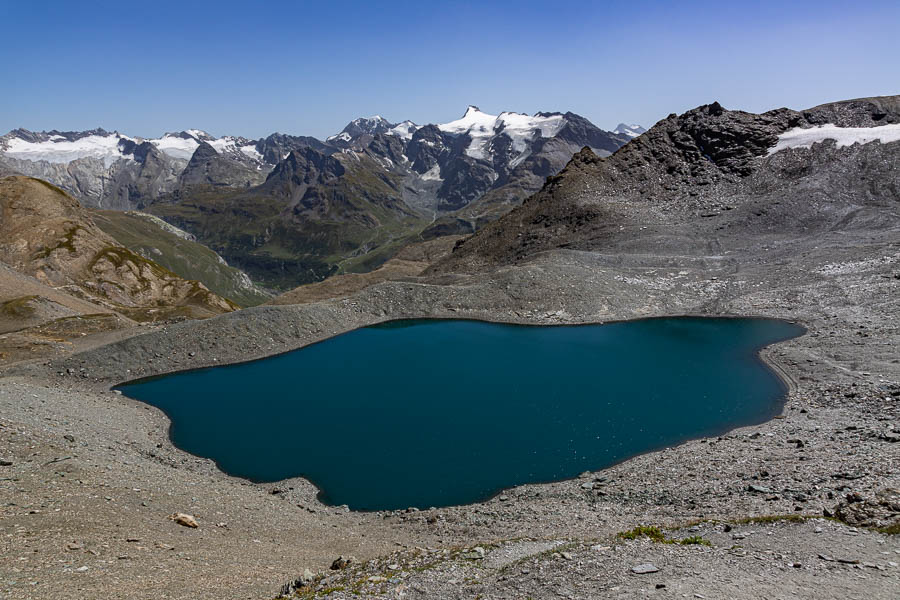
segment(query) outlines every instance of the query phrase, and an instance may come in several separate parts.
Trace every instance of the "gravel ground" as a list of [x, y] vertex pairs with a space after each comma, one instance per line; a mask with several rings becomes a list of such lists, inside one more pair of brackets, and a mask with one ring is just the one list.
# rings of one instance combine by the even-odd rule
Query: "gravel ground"
[[[578, 598], [651, 596], [760, 598], [895, 598], [900, 587], [900, 542], [861, 523], [850, 525], [820, 518], [849, 497], [860, 507], [883, 489], [900, 486], [900, 360], [898, 356], [900, 247], [896, 230], [858, 235], [833, 234], [786, 246], [750, 247], [742, 256], [635, 254], [627, 256], [562, 250], [541, 254], [527, 264], [472, 276], [445, 276], [380, 283], [347, 298], [296, 306], [262, 306], [199, 322], [179, 323], [50, 363], [38, 362], [7, 368], [0, 382], [0, 459], [13, 464], [0, 467], [0, 594], [6, 598], [271, 598], [308, 568], [314, 577], [300, 595], [387, 597]], [[451, 317], [527, 323], [576, 323], [679, 314], [754, 315], [795, 319], [810, 329], [807, 335], [763, 350], [791, 387], [782, 414], [769, 422], [641, 456], [575, 480], [514, 488], [482, 504], [433, 510], [357, 513], [317, 503], [312, 486], [299, 480], [260, 486], [222, 475], [211, 462], [176, 450], [167, 440], [167, 419], [154, 409], [111, 392], [109, 386], [136, 377], [255, 358], [293, 349], [363, 325], [396, 318]], [[639, 524], [659, 526], [672, 538], [700, 536], [712, 544], [687, 546], [616, 538]], [[169, 518], [176, 512], [194, 515], [200, 528], [181, 527]], [[744, 518], [794, 514], [793, 521], [745, 523]], [[332, 573], [328, 568], [339, 555], [357, 557], [346, 569]], [[637, 575], [632, 567], [652, 564], [657, 572]], [[888, 507], [872, 519], [897, 518]], [[273, 435], [298, 434], [290, 427]]]

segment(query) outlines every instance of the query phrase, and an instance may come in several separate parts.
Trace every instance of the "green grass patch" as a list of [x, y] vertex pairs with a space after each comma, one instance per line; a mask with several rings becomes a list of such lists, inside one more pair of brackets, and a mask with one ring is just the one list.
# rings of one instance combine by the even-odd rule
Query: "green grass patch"
[[664, 543], [668, 540], [659, 527], [655, 526], [650, 526], [640, 525], [631, 530], [617, 533], [616, 537], [620, 539], [633, 540], [646, 537], [655, 542]]
[[884, 534], [893, 535], [900, 535], [900, 521], [890, 526], [883, 527], [877, 529], [877, 531]]
[[710, 541], [700, 536], [691, 536], [677, 541], [675, 542], [681, 545], [699, 545], [710, 546], [712, 545]]

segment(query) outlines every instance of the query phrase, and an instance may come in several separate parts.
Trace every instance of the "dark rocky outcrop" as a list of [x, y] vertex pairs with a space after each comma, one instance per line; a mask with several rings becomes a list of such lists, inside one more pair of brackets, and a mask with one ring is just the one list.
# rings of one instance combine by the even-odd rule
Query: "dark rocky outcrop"
[[187, 165], [179, 177], [179, 187], [199, 185], [207, 185], [221, 187], [240, 188], [258, 184], [265, 180], [265, 173], [226, 154], [220, 154], [206, 141], [200, 143]]

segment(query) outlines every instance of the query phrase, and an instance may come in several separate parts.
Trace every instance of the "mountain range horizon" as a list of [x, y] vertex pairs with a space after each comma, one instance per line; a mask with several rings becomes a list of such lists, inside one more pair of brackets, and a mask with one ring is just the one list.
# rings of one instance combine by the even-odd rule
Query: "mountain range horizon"
[[[408, 123], [415, 126], [422, 126], [409, 119], [393, 121], [380, 114], [373, 114], [368, 116], [358, 116], [348, 121], [344, 128], [330, 135], [310, 135], [304, 131], [290, 131], [286, 128], [277, 128], [264, 135], [249, 135], [233, 132], [215, 132], [208, 128], [192, 127], [181, 129], [175, 128], [167, 129], [158, 134], [139, 135], [128, 132], [126, 128], [115, 127], [111, 128], [101, 125], [83, 128], [58, 127], [35, 129], [23, 126], [13, 127], [0, 137], [10, 136], [21, 133], [30, 134], [64, 135], [69, 134], [88, 134], [95, 133], [103, 135], [114, 134], [137, 140], [153, 140], [165, 137], [186, 134], [215, 139], [230, 138], [238, 138], [250, 140], [261, 139], [276, 134], [301, 135], [326, 141], [339, 135], [354, 123], [361, 121], [383, 121], [394, 126]], [[605, 130], [624, 134], [626, 130], [643, 132], [647, 129], [639, 123], [620, 121], [615, 126]], [[496, 116], [510, 114], [534, 116], [541, 114], [564, 114], [558, 111], [538, 111], [532, 114], [510, 110], [499, 111]], [[462, 118], [471, 108], [488, 115], [489, 111], [482, 111], [477, 104], [468, 104], [463, 112]], [[429, 121], [430, 124], [438, 121]]]

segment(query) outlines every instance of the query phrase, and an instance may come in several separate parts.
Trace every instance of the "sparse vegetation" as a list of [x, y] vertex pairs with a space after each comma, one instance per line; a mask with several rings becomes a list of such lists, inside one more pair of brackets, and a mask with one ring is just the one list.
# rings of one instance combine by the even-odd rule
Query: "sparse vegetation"
[[900, 535], [900, 522], [894, 524], [889, 526], [883, 527], [876, 529], [881, 533], [892, 535]]
[[128, 249], [162, 266], [183, 278], [202, 282], [213, 292], [232, 301], [239, 306], [253, 306], [266, 301], [270, 297], [267, 293], [254, 287], [245, 287], [240, 270], [222, 263], [214, 251], [199, 243], [181, 237], [160, 227], [148, 217], [120, 211], [93, 211], [92, 216], [96, 225]]
[[699, 545], [710, 546], [712, 545], [710, 541], [700, 536], [691, 536], [677, 541], [677, 543], [681, 545]]
[[617, 538], [627, 540], [635, 540], [645, 537], [656, 543], [687, 545], [699, 545], [710, 546], [712, 545], [710, 541], [699, 536], [691, 536], [683, 539], [671, 538], [666, 537], [660, 527], [656, 526], [640, 525], [631, 530], [620, 532], [616, 535]]
[[631, 540], [638, 539], [645, 536], [655, 542], [666, 542], [666, 535], [656, 526], [650, 526], [640, 525], [631, 530], [620, 532], [615, 536], [620, 539]]
[[78, 231], [83, 229], [79, 225], [70, 223], [71, 227], [69, 227], [55, 246], [42, 248], [35, 253], [35, 259], [48, 258], [51, 254], [57, 250], [63, 249], [67, 250], [71, 254], [76, 254], [76, 249], [74, 243], [74, 238]]
[[813, 518], [821, 518], [821, 515], [810, 515], [791, 513], [790, 514], [754, 516], [732, 521], [735, 524], [766, 524], [782, 522], [801, 523]]
[[34, 295], [30, 295], [9, 300], [0, 304], [0, 314], [10, 317], [21, 318], [25, 318], [31, 316], [34, 312], [34, 308], [30, 303], [38, 297]]

